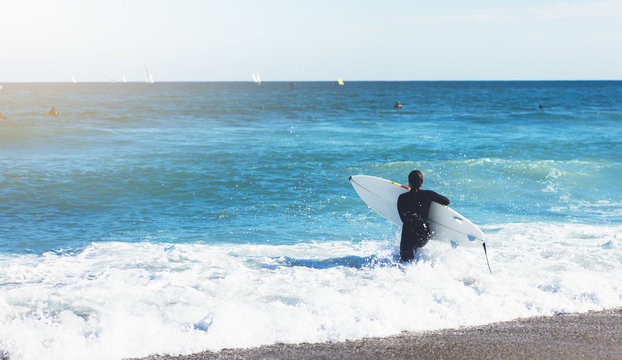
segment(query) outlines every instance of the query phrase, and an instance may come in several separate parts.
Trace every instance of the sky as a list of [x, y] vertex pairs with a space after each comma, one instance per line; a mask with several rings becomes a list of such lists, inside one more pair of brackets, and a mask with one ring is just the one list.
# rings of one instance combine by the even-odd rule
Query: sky
[[104, 1], [80, 0], [0, 0], [0, 82], [44, 82], [71, 81], [72, 75], [79, 81], [119, 81], [124, 74], [129, 81], [143, 81], [146, 67], [157, 81], [251, 81], [251, 73], [259, 73], [263, 81], [333, 81], [340, 76], [345, 81], [374, 80], [622, 80], [622, 0], [539, 0], [507, 1], [469, 0], [410, 1], [324, 0], [302, 1], [269, 0], [253, 1], [227, 0], [108, 0]]

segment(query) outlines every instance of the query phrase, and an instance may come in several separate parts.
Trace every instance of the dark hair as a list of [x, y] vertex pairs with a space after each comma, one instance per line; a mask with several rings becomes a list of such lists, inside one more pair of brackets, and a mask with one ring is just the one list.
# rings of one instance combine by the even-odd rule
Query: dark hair
[[418, 170], [414, 170], [409, 174], [408, 178], [409, 184], [411, 188], [413, 188], [417, 189], [421, 188], [423, 181], [423, 174]]

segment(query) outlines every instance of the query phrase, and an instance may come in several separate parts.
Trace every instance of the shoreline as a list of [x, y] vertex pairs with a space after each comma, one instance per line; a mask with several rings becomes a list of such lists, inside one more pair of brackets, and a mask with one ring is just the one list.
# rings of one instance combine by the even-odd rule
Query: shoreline
[[287, 344], [266, 345], [254, 348], [234, 349], [224, 349], [218, 352], [207, 351], [188, 355], [152, 355], [139, 360], [273, 359], [439, 359], [506, 359], [561, 358], [578, 359], [583, 358], [616, 359], [622, 358], [622, 308], [617, 309], [525, 318], [479, 326], [419, 332], [406, 332], [388, 337], [366, 338], [342, 342]]

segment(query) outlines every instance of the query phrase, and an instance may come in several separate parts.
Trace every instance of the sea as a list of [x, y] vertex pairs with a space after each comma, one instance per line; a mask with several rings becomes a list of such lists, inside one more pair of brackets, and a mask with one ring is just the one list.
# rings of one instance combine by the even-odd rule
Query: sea
[[[119, 83], [5, 83], [0, 91], [0, 230], [0, 359], [119, 359], [160, 354], [179, 354], [280, 343], [331, 342], [419, 331], [462, 327], [536, 316], [622, 308], [622, 81], [346, 82], [343, 87], [331, 82], [201, 82]], [[491, 272], [483, 250], [433, 240], [417, 252], [413, 263], [399, 262], [400, 230], [365, 205], [348, 182], [350, 175], [367, 174], [406, 184], [408, 173], [417, 168], [425, 174], [423, 187], [449, 197], [453, 208], [484, 230]], [[54, 105], [59, 115], [44, 115]], [[403, 109], [392, 107], [399, 100]]]

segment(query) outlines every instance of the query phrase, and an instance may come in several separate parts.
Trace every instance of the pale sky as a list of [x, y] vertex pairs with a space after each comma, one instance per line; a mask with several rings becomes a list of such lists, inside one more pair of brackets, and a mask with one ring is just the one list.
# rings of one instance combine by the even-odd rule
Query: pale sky
[[497, 1], [479, 0], [346, 1], [330, 0], [297, 1], [271, 0], [252, 1], [148, 0], [0, 0], [0, 82], [39, 81], [70, 81], [73, 75], [78, 81], [119, 81], [124, 74], [129, 81], [142, 81], [145, 67], [150, 70], [156, 81], [251, 81], [252, 72], [258, 72], [264, 81], [334, 80], [340, 76], [344, 81], [365, 80], [545, 80], [622, 79], [622, 0], [549, 0]]

